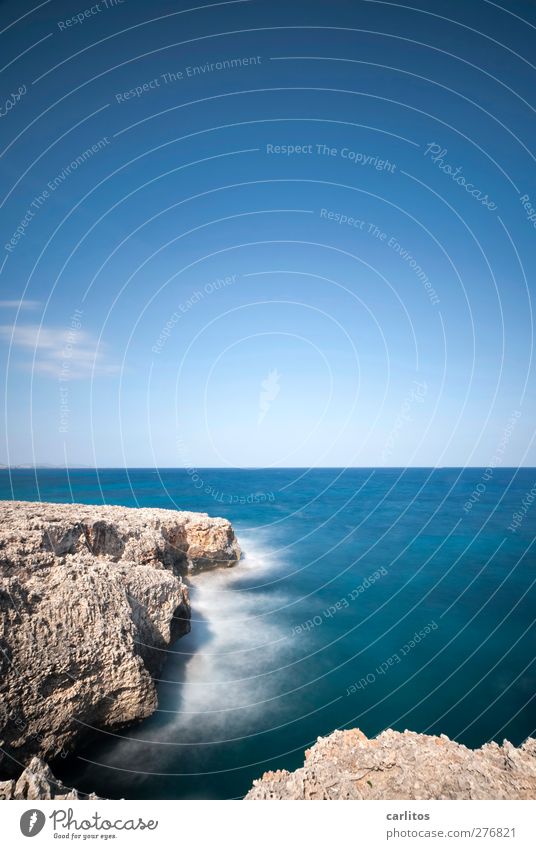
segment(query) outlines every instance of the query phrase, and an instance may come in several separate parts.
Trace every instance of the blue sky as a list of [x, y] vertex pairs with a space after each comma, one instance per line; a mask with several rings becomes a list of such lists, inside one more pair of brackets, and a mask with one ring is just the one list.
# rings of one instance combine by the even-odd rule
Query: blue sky
[[0, 2], [2, 57], [0, 112], [1, 148], [0, 345], [5, 431], [0, 462], [148, 466], [534, 465], [534, 376], [532, 356], [536, 171], [531, 145], [534, 127], [534, 7], [523, 1], [502, 6], [482, 0], [458, 4], [424, 1], [412, 8], [393, 2], [234, 2], [196, 5], [179, 2], [23, 3]]

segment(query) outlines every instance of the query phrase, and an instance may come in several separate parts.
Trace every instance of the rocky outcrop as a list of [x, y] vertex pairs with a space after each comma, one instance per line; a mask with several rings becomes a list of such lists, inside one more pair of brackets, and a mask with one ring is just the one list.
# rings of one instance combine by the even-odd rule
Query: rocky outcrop
[[0, 783], [0, 800], [68, 800], [97, 799], [102, 798], [92, 794], [87, 796], [62, 784], [53, 774], [49, 766], [38, 758], [33, 758], [28, 766], [22, 773], [18, 780], [10, 780]]
[[231, 525], [227, 519], [209, 517], [205, 514], [153, 508], [128, 508], [113, 506], [101, 506], [4, 501], [0, 505], [0, 561], [4, 575], [15, 574], [24, 575], [38, 567], [51, 564], [58, 558], [68, 555], [87, 554], [116, 563], [125, 562], [171, 570], [178, 574], [194, 573], [209, 568], [234, 565], [240, 557], [240, 550]]
[[265, 773], [262, 779], [255, 781], [246, 800], [337, 800], [350, 799], [403, 800], [460, 799], [465, 800], [536, 799], [536, 739], [530, 738], [518, 749], [506, 740], [501, 747], [495, 743], [486, 744], [481, 749], [471, 750], [442, 736], [438, 737], [406, 731], [402, 733], [389, 730], [370, 740], [358, 729], [345, 731], [336, 731], [326, 738], [318, 738], [318, 742], [307, 752], [304, 767], [291, 773], [285, 770]]
[[0, 501], [0, 774], [15, 775], [34, 755], [50, 760], [71, 749], [98, 728], [116, 729], [149, 716], [157, 706], [154, 677], [160, 673], [169, 645], [189, 630], [190, 611], [188, 593], [180, 575], [205, 568], [234, 565], [241, 554], [229, 521], [200, 514], [167, 510]]

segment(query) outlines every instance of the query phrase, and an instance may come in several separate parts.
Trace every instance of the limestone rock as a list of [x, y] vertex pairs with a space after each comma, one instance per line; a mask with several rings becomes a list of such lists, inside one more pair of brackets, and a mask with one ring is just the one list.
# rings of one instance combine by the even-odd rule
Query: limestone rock
[[86, 796], [73, 789], [67, 787], [55, 778], [49, 766], [39, 758], [32, 758], [30, 763], [17, 781], [11, 780], [0, 782], [0, 800], [67, 800], [96, 799], [101, 798], [93, 794]]
[[471, 750], [442, 736], [438, 737], [406, 731], [401, 733], [389, 729], [373, 739], [369, 739], [358, 729], [337, 731], [316, 743], [306, 754], [304, 767], [292, 772], [281, 770], [265, 773], [262, 779], [255, 781], [245, 799], [250, 800], [334, 800], [357, 799], [394, 800], [462, 799], [467, 800], [536, 799], [536, 739], [530, 738], [518, 749], [507, 741], [501, 746], [491, 742], [476, 750]]
[[116, 729], [149, 716], [158, 705], [153, 677], [158, 676], [170, 645], [190, 629], [189, 595], [180, 573], [236, 563], [241, 554], [229, 521], [199, 514], [166, 510], [0, 501], [0, 774], [14, 776], [34, 755], [50, 760], [71, 749], [98, 728]]
[[113, 506], [101, 506], [4, 501], [0, 503], [0, 559], [3, 563], [4, 575], [11, 571], [20, 576], [52, 563], [59, 557], [83, 553], [115, 562], [124, 561], [166, 569], [182, 574], [220, 566], [232, 566], [240, 559], [240, 551], [230, 521], [220, 518], [210, 518], [205, 514], [156, 508], [128, 508]]

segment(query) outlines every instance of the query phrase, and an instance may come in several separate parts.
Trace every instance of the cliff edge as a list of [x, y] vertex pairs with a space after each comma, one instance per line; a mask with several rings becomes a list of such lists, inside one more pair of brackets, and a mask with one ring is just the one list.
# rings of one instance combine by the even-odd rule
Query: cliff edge
[[506, 741], [500, 746], [492, 742], [476, 750], [471, 750], [442, 736], [438, 737], [406, 731], [401, 733], [389, 729], [373, 739], [369, 739], [358, 729], [334, 732], [326, 738], [321, 738], [305, 755], [304, 767], [292, 772], [281, 770], [265, 773], [262, 779], [255, 781], [245, 799], [250, 800], [346, 800], [350, 799], [403, 800], [459, 799], [465, 800], [536, 799], [536, 739], [529, 738], [519, 749]]
[[154, 678], [161, 671], [170, 644], [190, 630], [189, 594], [181, 575], [209, 568], [235, 565], [241, 553], [229, 521], [196, 513], [159, 509], [0, 501], [0, 773], [5, 777], [15, 775], [35, 756], [49, 760], [71, 750], [98, 728], [116, 729], [149, 716], [158, 707]]

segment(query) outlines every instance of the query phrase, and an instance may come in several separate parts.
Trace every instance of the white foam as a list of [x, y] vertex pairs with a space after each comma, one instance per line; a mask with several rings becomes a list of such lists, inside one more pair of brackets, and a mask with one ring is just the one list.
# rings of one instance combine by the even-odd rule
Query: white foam
[[[157, 718], [141, 725], [115, 748], [113, 761], [125, 768], [139, 768], [142, 761], [146, 769], [165, 770], [192, 751], [190, 747], [236, 739], [268, 729], [276, 720], [278, 693], [283, 685], [279, 667], [288, 660], [289, 646], [288, 631], [282, 626], [277, 611], [286, 607], [288, 600], [283, 592], [263, 589], [279, 571], [279, 564], [262, 541], [242, 535], [240, 541], [244, 556], [236, 566], [199, 574], [191, 579], [192, 632], [174, 645], [176, 656], [166, 666], [161, 678], [167, 682], [161, 689], [162, 702]], [[255, 578], [252, 588], [241, 588], [244, 577]]]

